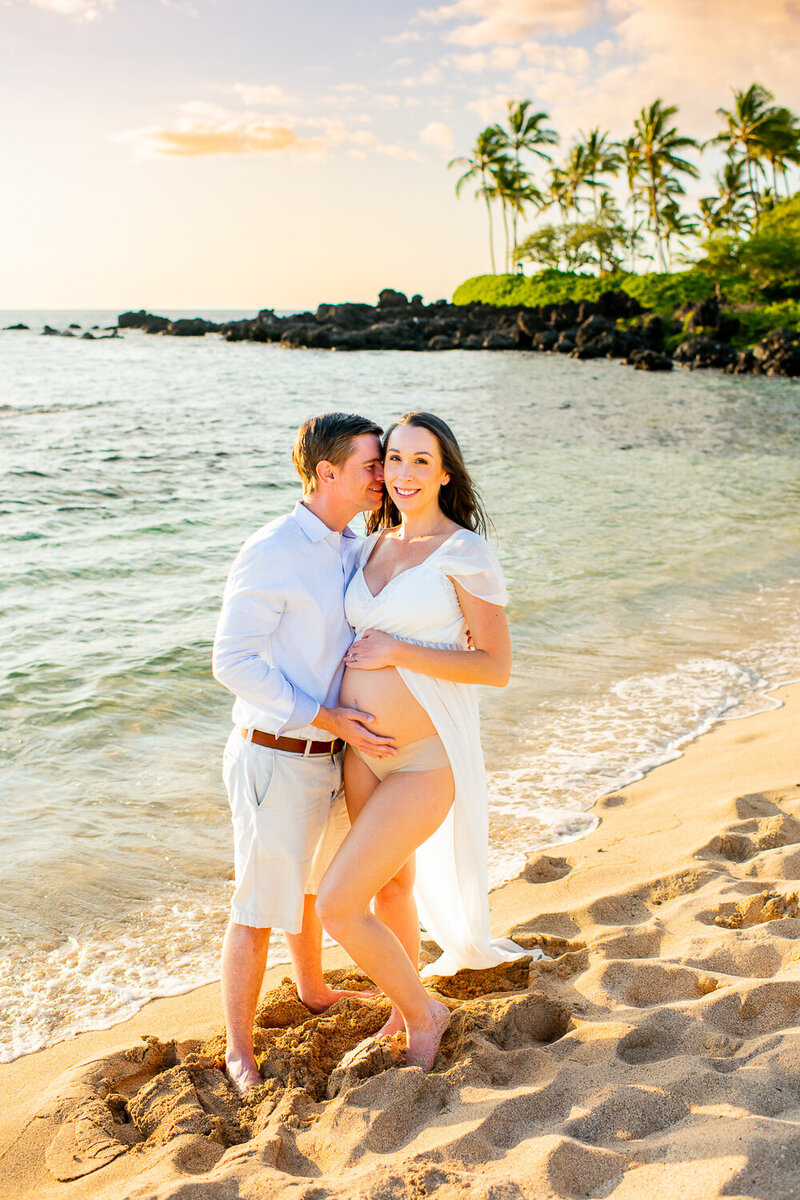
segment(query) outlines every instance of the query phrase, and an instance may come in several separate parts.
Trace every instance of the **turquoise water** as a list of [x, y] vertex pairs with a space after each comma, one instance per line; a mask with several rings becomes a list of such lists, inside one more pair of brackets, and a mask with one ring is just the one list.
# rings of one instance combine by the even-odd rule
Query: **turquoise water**
[[0, 332], [0, 656], [2, 828], [0, 974], [0, 1060], [128, 1015], [148, 999], [213, 979], [231, 886], [229, 822], [218, 766], [229, 725], [230, 700], [209, 675], [210, 645], [227, 568], [241, 541], [258, 525], [289, 508], [299, 494], [289, 455], [294, 428], [307, 415], [335, 407], [362, 411], [385, 423], [408, 408], [428, 407], [453, 423], [488, 504], [510, 588], [515, 667], [509, 688], [483, 696], [484, 742], [490, 776], [491, 874], [496, 882], [517, 872], [524, 850], [570, 838], [593, 826], [593, 800], [665, 759], [724, 713], [738, 717], [769, 703], [768, 689], [800, 675], [800, 388], [794, 382], [683, 372], [652, 376], [607, 361], [583, 363], [537, 354], [330, 353], [126, 333], [122, 339], [94, 342], [37, 336], [42, 323], [109, 324], [114, 314], [36, 314], [32, 333]]

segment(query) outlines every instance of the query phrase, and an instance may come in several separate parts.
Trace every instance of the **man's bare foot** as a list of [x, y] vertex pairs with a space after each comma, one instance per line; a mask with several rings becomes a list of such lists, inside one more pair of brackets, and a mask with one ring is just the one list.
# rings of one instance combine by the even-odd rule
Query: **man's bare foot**
[[377, 989], [372, 989], [361, 991], [331, 988], [325, 985], [305, 995], [298, 989], [298, 994], [301, 1001], [313, 1014], [317, 1015], [324, 1012], [340, 1000], [345, 998], [370, 999], [382, 993]]
[[373, 1040], [379, 1041], [385, 1038], [390, 1037], [399, 1032], [405, 1031], [405, 1023], [399, 1010], [394, 1005], [391, 1014], [388, 1020], [373, 1036]]
[[450, 1011], [443, 1005], [436, 1001], [429, 1015], [430, 1021], [424, 1028], [408, 1029], [407, 1037], [408, 1043], [406, 1058], [406, 1066], [420, 1066], [426, 1073], [432, 1069], [441, 1039], [450, 1021]]
[[264, 1081], [252, 1056], [226, 1056], [224, 1069], [224, 1073], [241, 1098], [252, 1089], [261, 1085]]

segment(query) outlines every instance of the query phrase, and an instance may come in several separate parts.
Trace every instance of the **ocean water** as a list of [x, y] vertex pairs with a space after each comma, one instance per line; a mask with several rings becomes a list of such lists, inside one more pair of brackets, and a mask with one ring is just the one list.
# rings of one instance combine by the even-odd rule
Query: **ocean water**
[[115, 313], [0, 313], [0, 326], [26, 319], [31, 332], [0, 332], [0, 838], [0, 1062], [129, 1015], [148, 1000], [214, 979], [232, 883], [229, 819], [219, 771], [231, 700], [210, 676], [210, 647], [226, 571], [242, 540], [260, 524], [290, 507], [299, 494], [289, 454], [295, 426], [309, 414], [334, 408], [361, 411], [385, 423], [409, 408], [429, 408], [452, 422], [488, 505], [508, 583], [515, 666], [509, 687], [482, 696], [484, 745], [490, 782], [491, 875], [496, 883], [518, 872], [526, 851], [577, 837], [594, 826], [593, 801], [678, 753], [681, 745], [722, 717], [743, 716], [769, 705], [771, 688], [800, 676], [800, 387], [792, 381], [684, 372], [652, 376], [609, 361], [582, 363], [542, 354], [286, 351], [277, 346], [152, 337], [133, 331], [106, 341], [40, 337], [41, 324], [112, 325]]

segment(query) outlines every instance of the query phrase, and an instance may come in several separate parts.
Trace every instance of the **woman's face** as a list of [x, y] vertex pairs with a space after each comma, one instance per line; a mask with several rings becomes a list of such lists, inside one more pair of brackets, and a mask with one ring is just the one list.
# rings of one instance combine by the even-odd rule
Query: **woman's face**
[[410, 514], [422, 511], [431, 506], [438, 506], [439, 489], [449, 481], [449, 475], [444, 471], [440, 447], [437, 438], [427, 429], [410, 425], [400, 425], [392, 432], [386, 450], [384, 465], [384, 475], [386, 490], [400, 512]]

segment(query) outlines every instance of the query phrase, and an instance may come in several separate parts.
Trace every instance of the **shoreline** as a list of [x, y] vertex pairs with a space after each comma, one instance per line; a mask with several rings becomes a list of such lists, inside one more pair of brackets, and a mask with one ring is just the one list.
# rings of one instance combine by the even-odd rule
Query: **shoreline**
[[[663, 756], [631, 769], [624, 781], [614, 790], [621, 791], [646, 778], [655, 771], [683, 756], [685, 749], [721, 723], [732, 721], [744, 721], [780, 706], [780, 702], [771, 702], [772, 693], [800, 683], [799, 679], [773, 684], [752, 692], [746, 699], [737, 701], [719, 713], [705, 717], [695, 729], [679, 735], [663, 748]], [[114, 1034], [114, 1030], [124, 1027], [134, 1028], [137, 1018], [155, 1004], [179, 1001], [193, 994], [219, 988], [219, 976], [209, 973], [205, 982], [192, 982], [177, 990], [154, 995], [140, 1002], [140, 1007], [126, 1016], [115, 1017], [107, 1022], [62, 1035], [47, 1044], [24, 1050], [13, 1059], [0, 1061], [0, 1071], [25, 1058], [44, 1053], [73, 1042], [80, 1038]], [[586, 827], [520, 852], [516, 857], [526, 862], [543, 853], [552, 853], [581, 841], [596, 829], [600, 821], [598, 807], [609, 792], [605, 789], [597, 793], [589, 807], [579, 810], [564, 810], [564, 815], [587, 819]], [[276, 949], [282, 956], [268, 970], [265, 979], [279, 981], [282, 973], [290, 969], [290, 960], [285, 945], [274, 946], [277, 938], [273, 937], [270, 949], [270, 962]], [[526, 864], [515, 866], [515, 873], [490, 884], [490, 901], [493, 908], [495, 896], [525, 872]], [[342, 968], [349, 960], [334, 946], [324, 948], [326, 970], [330, 955], [330, 969]], [[737, 708], [753, 703], [757, 698], [765, 707], [737, 714]]]
[[[667, 918], [672, 904], [677, 925], [692, 893], [690, 878], [699, 879], [724, 840], [749, 835], [725, 832], [746, 799], [786, 791], [786, 809], [798, 811], [800, 767], [792, 748], [800, 743], [800, 683], [794, 682], [766, 693], [776, 706], [741, 719], [725, 717], [685, 745], [678, 755], [595, 804], [600, 825], [577, 841], [530, 855], [522, 874], [491, 892], [493, 933], [529, 938], [528, 944], [544, 944], [554, 961], [535, 973], [540, 987], [546, 994], [567, 969], [565, 961], [582, 954], [591, 1007], [604, 994], [610, 1007], [609, 1020], [619, 1020], [620, 997], [591, 974], [599, 972], [591, 946], [608, 969], [610, 956], [618, 974], [635, 957], [671, 975], [689, 970], [664, 953], [611, 956], [604, 949], [615, 932], [618, 942], [630, 921], [629, 937], [640, 936], [653, 922], [638, 920], [643, 894], [657, 882], [663, 885], [664, 899], [655, 902]], [[222, 1024], [218, 982], [179, 995], [150, 1001], [133, 1017], [106, 1030], [84, 1033], [0, 1066], [0, 1155], [5, 1169], [0, 1194], [45, 1197], [67, 1194], [65, 1184], [56, 1184], [44, 1165], [44, 1152], [59, 1123], [52, 1111], [34, 1120], [48, 1086], [79, 1065], [137, 1044], [142, 1036], [206, 1040], [218, 1033]], [[125, 1154], [112, 1165], [69, 1185], [69, 1197], [100, 1195], [94, 1188], [118, 1186], [130, 1156]], [[786, 918], [758, 928], [764, 942], [780, 926], [793, 926], [782, 937], [800, 938], [800, 922], [787, 911]], [[735, 972], [724, 988], [763, 984], [769, 976], [756, 970]], [[767, 841], [767, 855], [790, 850], [796, 839], [777, 834]], [[285, 963], [268, 969], [264, 991], [275, 988], [286, 973]], [[345, 966], [347, 958], [338, 948], [324, 953], [326, 970]], [[638, 1176], [644, 1188], [658, 1186], [652, 1167], [640, 1163]], [[673, 995], [664, 987], [655, 1002], [671, 1020]], [[768, 885], [743, 878], [744, 897], [756, 895]], [[676, 939], [667, 920], [658, 944]], [[661, 1078], [660, 1061], [653, 1060], [651, 1086]], [[629, 1000], [623, 1008], [646, 1013], [648, 1006]], [[715, 1195], [715, 1184], [704, 1176], [705, 1195]], [[709, 927], [701, 922], [694, 932], [696, 941]], [[800, 878], [800, 869], [783, 873], [784, 879]], [[727, 880], [727, 893], [737, 894], [737, 885]]]
[[[592, 299], [553, 299], [532, 305], [523, 299], [496, 299], [497, 278], [477, 277], [457, 287], [452, 303], [443, 299], [426, 304], [418, 293], [411, 298], [389, 287], [380, 292], [376, 304], [348, 302], [321, 303], [317, 309], [280, 315], [273, 309], [262, 309], [255, 316], [216, 321], [200, 316], [172, 318], [142, 310], [119, 313], [113, 325], [83, 330], [76, 322], [61, 330], [46, 323], [40, 335], [96, 340], [117, 339], [123, 330], [142, 330], [145, 334], [194, 339], [217, 333], [227, 342], [275, 343], [285, 348], [352, 352], [362, 350], [436, 352], [457, 350], [530, 351], [560, 354], [583, 362], [606, 358], [646, 371], [671, 371], [674, 366], [720, 370], [724, 373], [793, 378], [800, 376], [800, 331], [777, 324], [751, 343], [740, 345], [731, 342], [740, 331], [740, 319], [723, 307], [707, 281], [706, 295], [668, 306], [668, 311], [643, 303], [613, 280], [597, 279]], [[3, 326], [2, 333], [32, 332], [27, 322]], [[520, 281], [512, 277], [512, 293]]]

